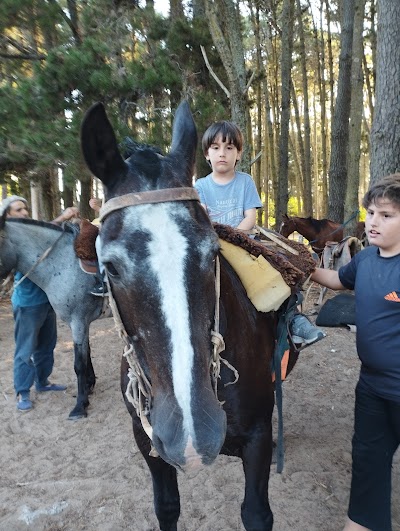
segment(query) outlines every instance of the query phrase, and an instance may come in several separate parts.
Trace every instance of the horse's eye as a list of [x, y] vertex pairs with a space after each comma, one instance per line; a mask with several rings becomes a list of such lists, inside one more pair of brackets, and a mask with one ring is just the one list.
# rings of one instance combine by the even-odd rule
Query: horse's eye
[[119, 276], [119, 274], [117, 270], [111, 262], [105, 262], [104, 265], [106, 269], [109, 276], [114, 277]]

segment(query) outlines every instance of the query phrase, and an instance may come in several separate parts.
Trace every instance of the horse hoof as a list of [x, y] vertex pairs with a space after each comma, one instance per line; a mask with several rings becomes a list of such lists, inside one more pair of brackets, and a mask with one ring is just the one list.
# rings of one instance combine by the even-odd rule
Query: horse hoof
[[68, 420], [78, 420], [82, 418], [86, 418], [87, 416], [87, 412], [84, 410], [75, 410], [75, 409], [71, 411], [69, 415]]

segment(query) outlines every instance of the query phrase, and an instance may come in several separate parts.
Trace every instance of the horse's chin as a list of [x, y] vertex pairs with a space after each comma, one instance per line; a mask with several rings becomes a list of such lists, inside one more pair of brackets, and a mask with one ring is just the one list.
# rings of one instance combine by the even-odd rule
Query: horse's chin
[[170, 456], [165, 453], [162, 447], [153, 440], [154, 445], [161, 458], [179, 471], [186, 473], [189, 473], [197, 470], [204, 466], [211, 465], [215, 460], [219, 454], [219, 451], [213, 454], [201, 455], [197, 453], [191, 444], [187, 447], [183, 456], [174, 456], [173, 460]]
[[[178, 470], [185, 472], [189, 472], [211, 464], [213, 463], [219, 454], [225, 439], [226, 429], [226, 416], [222, 409], [221, 410], [219, 429], [216, 429], [212, 432], [198, 434], [198, 442], [194, 443], [190, 435], [186, 439], [183, 432], [181, 432], [181, 439], [178, 433], [175, 433], [175, 437], [172, 444], [168, 444], [157, 435], [157, 430], [153, 431], [153, 444], [160, 457]], [[178, 443], [180, 438], [181, 444]]]

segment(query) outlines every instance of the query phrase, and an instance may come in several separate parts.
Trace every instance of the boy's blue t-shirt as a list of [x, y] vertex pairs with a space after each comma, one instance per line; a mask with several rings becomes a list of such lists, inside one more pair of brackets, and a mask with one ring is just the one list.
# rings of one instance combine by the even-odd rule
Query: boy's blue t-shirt
[[[11, 301], [14, 307], [30, 307], [49, 302], [46, 294], [43, 290], [30, 280], [31, 279], [26, 278], [15, 288], [11, 297]], [[14, 277], [14, 282], [15, 284], [23, 277], [23, 273], [17, 272]]]
[[198, 179], [194, 185], [199, 194], [201, 203], [205, 205], [212, 221], [232, 226], [237, 227], [244, 218], [244, 211], [253, 208], [261, 208], [262, 204], [252, 177], [246, 173], [235, 171], [235, 177], [228, 184], [219, 184], [214, 181], [211, 174], [203, 178]]
[[355, 290], [357, 338], [357, 351], [362, 363], [360, 375], [360, 384], [380, 396], [400, 403], [400, 255], [387, 258], [380, 256], [377, 246], [370, 246], [354, 256], [350, 263], [339, 270], [339, 279], [346, 288]]

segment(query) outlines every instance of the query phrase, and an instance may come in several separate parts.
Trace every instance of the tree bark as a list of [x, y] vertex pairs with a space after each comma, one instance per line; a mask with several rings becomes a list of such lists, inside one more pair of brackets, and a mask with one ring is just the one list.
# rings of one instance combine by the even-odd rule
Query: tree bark
[[303, 14], [300, 0], [296, 0], [297, 12], [297, 18], [299, 29], [300, 53], [302, 80], [303, 112], [304, 130], [304, 145], [303, 149], [304, 157], [302, 161], [303, 169], [303, 183], [304, 187], [303, 206], [303, 214], [307, 217], [313, 214], [312, 202], [311, 171], [311, 134], [309, 110], [308, 90], [307, 61], [303, 21]]
[[400, 84], [400, 10], [398, 4], [389, 0], [378, 0], [377, 8], [378, 22], [377, 30], [376, 79], [376, 92], [374, 116], [371, 134], [371, 162], [370, 167], [371, 183], [386, 175], [400, 171], [400, 94], [399, 90]]
[[329, 175], [329, 196], [328, 217], [332, 220], [339, 223], [343, 223], [344, 211], [345, 192], [347, 184], [347, 155], [349, 132], [349, 123], [351, 96], [351, 73], [352, 51], [355, 0], [346, 0], [343, 4], [341, 31], [341, 50], [339, 60], [339, 72], [336, 103], [333, 118], [331, 138], [331, 155]]
[[321, 34], [321, 39], [319, 43], [318, 34], [316, 34], [316, 45], [317, 51], [320, 47], [320, 61], [318, 61], [318, 77], [320, 98], [321, 120], [321, 147], [322, 173], [321, 198], [319, 198], [320, 210], [321, 218], [326, 218], [328, 210], [327, 206], [328, 202], [328, 152], [326, 106], [327, 98], [325, 71], [326, 67], [325, 52], [324, 30], [322, 14], [323, 10], [323, 0], [321, 0], [320, 30]]
[[349, 138], [347, 182], [344, 213], [344, 221], [347, 222], [344, 228], [344, 236], [356, 235], [357, 230], [359, 197], [360, 171], [361, 133], [363, 110], [363, 65], [362, 65], [364, 53], [363, 44], [363, 34], [365, 3], [366, 0], [355, 0], [355, 6], [352, 59], [351, 76], [351, 102], [349, 132]]
[[232, 0], [205, 0], [205, 8], [210, 32], [212, 36], [214, 44], [217, 49], [224, 67], [227, 77], [230, 95], [231, 113], [231, 119], [239, 126], [246, 140], [241, 161], [241, 168], [245, 171], [250, 172], [251, 149], [251, 139], [247, 136], [248, 126], [250, 120], [247, 103], [246, 71], [244, 59], [244, 52], [238, 7]]
[[288, 199], [288, 167], [289, 159], [288, 155], [289, 141], [290, 109], [291, 75], [292, 62], [293, 34], [294, 0], [284, 0], [282, 11], [282, 44], [281, 67], [281, 126], [279, 148], [279, 168], [278, 191], [276, 205], [276, 229], [279, 224], [282, 217], [287, 211]]

